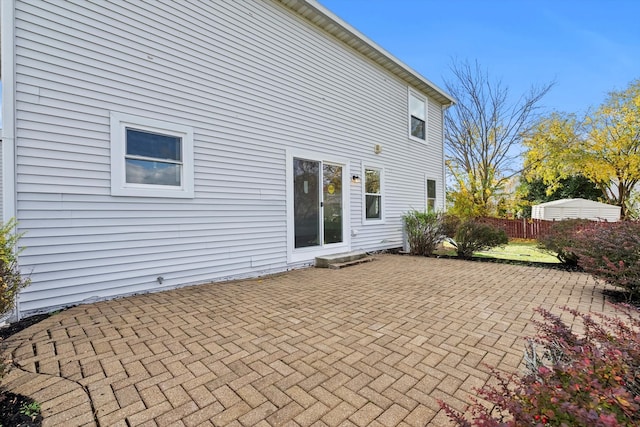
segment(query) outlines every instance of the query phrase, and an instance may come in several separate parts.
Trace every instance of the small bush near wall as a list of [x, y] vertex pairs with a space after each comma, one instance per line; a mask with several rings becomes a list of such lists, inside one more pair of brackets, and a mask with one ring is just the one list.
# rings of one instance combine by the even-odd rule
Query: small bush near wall
[[[17, 246], [18, 241], [21, 235], [15, 233], [16, 221], [13, 219], [4, 224], [0, 225], [0, 315], [3, 316], [9, 313], [14, 307], [16, 297], [19, 291], [30, 284], [30, 279], [21, 275], [18, 264], [18, 255], [20, 251]], [[0, 424], [14, 426], [41, 426], [42, 418], [40, 404], [27, 397], [10, 393], [0, 388]], [[10, 364], [10, 360], [6, 360], [7, 355], [5, 352], [5, 357], [0, 358], [0, 380], [4, 377]], [[4, 346], [0, 341], [0, 352], [4, 352]], [[4, 337], [7, 332], [13, 328], [6, 328], [3, 332]]]
[[422, 212], [413, 210], [404, 215], [403, 218], [410, 248], [411, 255], [431, 256], [434, 251], [443, 238], [443, 231], [442, 214], [431, 212]]
[[20, 235], [15, 233], [16, 221], [12, 219], [0, 227], [0, 316], [5, 315], [14, 308], [15, 298], [20, 290], [29, 285], [30, 279], [22, 276], [19, 270], [18, 263], [18, 252], [17, 245]]
[[[579, 336], [559, 317], [541, 308], [536, 310], [544, 321], [536, 321], [538, 333], [535, 339], [529, 342], [525, 354], [527, 370], [523, 375], [508, 375], [493, 371], [498, 380], [495, 386], [486, 385], [478, 390], [478, 396], [492, 405], [475, 401], [468, 410], [468, 418], [452, 409], [444, 402], [439, 402], [452, 421], [459, 426], [640, 426], [640, 321], [638, 309], [624, 305], [617, 305], [621, 317], [610, 317], [600, 314], [583, 314], [567, 308], [563, 309], [582, 321], [585, 333]], [[536, 352], [536, 346], [540, 347], [541, 353]]]
[[[17, 257], [19, 251], [16, 246], [21, 235], [15, 234], [15, 228], [16, 224], [15, 220], [12, 220], [0, 226], [0, 316], [4, 316], [14, 308], [16, 296], [20, 290], [29, 285], [30, 279], [24, 277], [20, 274]], [[0, 379], [4, 376], [6, 365], [4, 360], [0, 360]]]
[[615, 286], [620, 287], [627, 291], [629, 300], [640, 301], [640, 222], [623, 221], [614, 223], [596, 223], [573, 235], [570, 250], [577, 258], [578, 265], [586, 272], [598, 279]]
[[466, 220], [458, 226], [454, 237], [457, 255], [459, 258], [470, 259], [474, 252], [489, 249], [498, 246], [506, 245], [509, 241], [506, 233], [503, 229], [486, 224], [481, 223], [474, 220]]
[[594, 222], [583, 219], [569, 219], [556, 222], [550, 227], [549, 231], [538, 239], [538, 243], [540, 248], [549, 252], [555, 253], [560, 262], [569, 266], [576, 266], [578, 262], [578, 256], [571, 250], [575, 245], [574, 237], [577, 231], [588, 227], [593, 226]]

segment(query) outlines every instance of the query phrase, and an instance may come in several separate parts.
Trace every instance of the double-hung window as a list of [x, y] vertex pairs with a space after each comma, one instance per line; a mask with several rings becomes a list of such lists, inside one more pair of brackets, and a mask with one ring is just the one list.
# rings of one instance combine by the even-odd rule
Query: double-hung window
[[365, 220], [369, 221], [374, 220], [383, 220], [382, 209], [382, 170], [377, 168], [365, 168], [364, 181]]
[[408, 107], [409, 113], [409, 129], [410, 137], [417, 140], [426, 141], [426, 130], [427, 108], [427, 103], [426, 98], [409, 89], [408, 95], [409, 103]]
[[119, 196], [170, 197], [188, 198], [193, 197], [193, 130], [188, 127], [135, 116], [111, 113], [111, 194]]
[[426, 184], [426, 192], [427, 212], [431, 212], [435, 211], [436, 207], [436, 181], [431, 179], [427, 179]]

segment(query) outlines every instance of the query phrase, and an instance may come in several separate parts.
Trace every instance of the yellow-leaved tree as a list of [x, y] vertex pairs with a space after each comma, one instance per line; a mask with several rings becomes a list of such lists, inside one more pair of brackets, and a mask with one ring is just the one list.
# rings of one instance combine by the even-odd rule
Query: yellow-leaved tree
[[630, 214], [629, 208], [633, 191], [640, 181], [640, 80], [635, 80], [625, 90], [611, 92], [605, 101], [597, 110], [580, 120], [573, 114], [555, 113], [540, 120], [523, 142], [527, 148], [525, 166], [527, 176], [542, 179], [548, 186], [548, 192], [556, 189], [561, 180], [572, 175], [582, 175], [598, 186], [605, 201], [621, 207], [621, 218], [628, 218]]

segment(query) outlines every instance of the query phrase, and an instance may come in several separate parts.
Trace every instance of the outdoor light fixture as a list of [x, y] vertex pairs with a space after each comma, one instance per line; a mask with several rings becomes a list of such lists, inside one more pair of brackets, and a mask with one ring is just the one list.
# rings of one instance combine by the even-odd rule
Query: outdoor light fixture
[[352, 178], [352, 183], [360, 183], [361, 181], [361, 180], [360, 176], [356, 175], [353, 175]]

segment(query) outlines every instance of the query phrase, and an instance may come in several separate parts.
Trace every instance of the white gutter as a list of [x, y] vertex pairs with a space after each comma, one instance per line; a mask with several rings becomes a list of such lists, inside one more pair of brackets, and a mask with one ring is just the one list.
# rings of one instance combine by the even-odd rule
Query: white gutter
[[[15, 10], [15, 0], [2, 0], [0, 8], [1, 54], [0, 74], [2, 81], [2, 201], [2, 221], [5, 223], [16, 216], [16, 161], [15, 138], [16, 127], [15, 118]], [[19, 301], [16, 295], [15, 312], [18, 321], [20, 318]]]
[[14, 20], [14, 0], [2, 0], [0, 13], [1, 17], [1, 47], [2, 55], [1, 59], [2, 97], [2, 137], [3, 163], [2, 167], [3, 177], [3, 215], [2, 219], [4, 223], [16, 216], [15, 155], [15, 50], [14, 37], [15, 33]]

